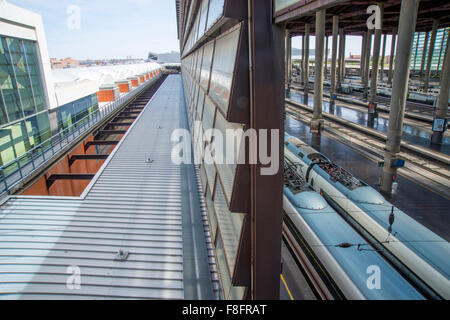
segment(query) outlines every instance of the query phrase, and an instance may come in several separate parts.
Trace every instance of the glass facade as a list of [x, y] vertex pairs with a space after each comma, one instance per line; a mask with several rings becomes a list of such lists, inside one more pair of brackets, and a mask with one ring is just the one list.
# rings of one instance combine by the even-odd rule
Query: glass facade
[[[35, 41], [24, 40], [10, 37], [0, 36], [0, 166], [7, 164], [36, 146], [44, 142], [52, 136], [47, 108], [45, 104], [42, 77], [40, 73]], [[58, 126], [60, 133], [72, 124], [97, 111], [98, 107], [97, 95], [93, 94], [62, 106], [49, 112], [57, 112]]]
[[[431, 71], [438, 71], [442, 70], [445, 54], [445, 50], [448, 39], [449, 38], [450, 28], [444, 28], [442, 29], [438, 29], [431, 62]], [[427, 38], [425, 32], [420, 33], [416, 33], [414, 37], [413, 47], [412, 51], [411, 70], [421, 70], [422, 59], [423, 51], [425, 40], [427, 40], [427, 48], [430, 44], [431, 35], [430, 31]], [[425, 52], [425, 64], [424, 69], [426, 66], [426, 61], [428, 57], [429, 52]]]
[[58, 127], [60, 132], [69, 127], [74, 123], [82, 119], [98, 110], [98, 102], [96, 93], [91, 95], [58, 107], [57, 111]]
[[[201, 181], [205, 198], [212, 239], [216, 249], [217, 259], [224, 297], [228, 299], [242, 299], [244, 292], [244, 288], [237, 285], [233, 285], [232, 280], [235, 270], [241, 234], [243, 233], [243, 224], [246, 213], [240, 212], [239, 207], [232, 207], [232, 197], [237, 197], [238, 191], [234, 186], [234, 182], [239, 173], [237, 161], [241, 148], [242, 138], [238, 135], [227, 141], [226, 151], [233, 150], [234, 158], [230, 163], [223, 163], [227, 159], [217, 160], [225, 155], [224, 150], [216, 149], [214, 142], [219, 138], [214, 134], [220, 132], [224, 140], [228, 131], [241, 133], [245, 127], [244, 123], [231, 122], [227, 120], [228, 110], [233, 107], [230, 103], [230, 94], [232, 87], [239, 41], [243, 27], [239, 24], [226, 31], [220, 36], [198, 48], [182, 59], [182, 72], [184, 89], [186, 97], [188, 116], [192, 132], [194, 153], [197, 159], [201, 160], [199, 167]], [[223, 1], [217, 1], [211, 0], [207, 22], [216, 20], [216, 13], [223, 11]], [[206, 136], [208, 129], [214, 129], [216, 133]], [[198, 16], [206, 15], [204, 10], [200, 10]], [[199, 24], [205, 19], [201, 18], [196, 20]], [[202, 122], [194, 123], [195, 119]]]
[[47, 111], [41, 113], [23, 120], [16, 122], [13, 124], [5, 126], [0, 129], [0, 165], [4, 165], [18, 157], [37, 145], [38, 145], [51, 137], [51, 133], [48, 115]]
[[0, 156], [0, 165], [8, 163], [51, 136], [48, 114], [46, 108], [43, 94], [42, 79], [39, 68], [35, 41], [24, 40], [10, 37], [0, 36], [0, 43]]

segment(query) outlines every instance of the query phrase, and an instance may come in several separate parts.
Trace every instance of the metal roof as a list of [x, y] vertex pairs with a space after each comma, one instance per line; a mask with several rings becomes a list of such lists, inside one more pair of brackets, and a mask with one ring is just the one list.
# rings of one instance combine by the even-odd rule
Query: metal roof
[[[185, 257], [183, 235], [183, 211], [192, 210], [191, 199], [187, 199], [182, 190], [184, 184], [181, 167], [170, 162], [172, 144], [170, 137], [172, 131], [179, 127], [180, 103], [185, 103], [174, 93], [182, 91], [180, 76], [169, 76], [113, 152], [81, 197], [11, 197], [0, 208], [0, 299], [109, 299], [114, 298], [185, 299], [185, 283], [184, 259], [189, 258], [195, 260], [209, 272], [209, 266], [204, 235], [202, 245], [205, 250], [195, 257]], [[71, 289], [67, 282], [73, 285], [70, 266], [80, 267], [80, 289]], [[128, 255], [124, 261], [116, 261], [119, 250]], [[206, 282], [206, 290], [211, 290], [211, 282]], [[148, 157], [152, 159], [152, 163], [147, 162]], [[198, 214], [200, 223], [200, 209]]]

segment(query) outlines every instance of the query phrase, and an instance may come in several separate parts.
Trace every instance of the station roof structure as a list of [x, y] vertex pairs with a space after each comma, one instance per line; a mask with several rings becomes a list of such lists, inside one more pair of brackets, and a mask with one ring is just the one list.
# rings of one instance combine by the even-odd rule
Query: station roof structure
[[[287, 29], [294, 35], [299, 35], [304, 33], [305, 23], [309, 23], [313, 35], [315, 26], [315, 12], [322, 9], [326, 9], [326, 35], [332, 34], [332, 23], [333, 15], [338, 15], [340, 27], [344, 29], [345, 33], [351, 35], [358, 35], [367, 30], [367, 20], [369, 16], [367, 12], [368, 6], [378, 3], [374, 1], [364, 0], [327, 0], [303, 1], [275, 1], [279, 3], [274, 10], [274, 19], [276, 23], [286, 23]], [[417, 32], [431, 31], [433, 24], [433, 19], [438, 18], [440, 19], [439, 27], [446, 27], [450, 26], [450, 2], [447, 0], [422, 0], [420, 2], [416, 28]], [[401, 0], [388, 0], [384, 1], [377, 1], [384, 3], [383, 33], [391, 33], [393, 28], [398, 26], [398, 21], [401, 5]]]
[[140, 64], [131, 64], [104, 66], [82, 67], [76, 68], [56, 69], [52, 70], [52, 74], [58, 106], [60, 106], [95, 93], [103, 86], [108, 85], [112, 85], [118, 81], [125, 80], [129, 77], [161, 69], [161, 65], [157, 63], [142, 63]]

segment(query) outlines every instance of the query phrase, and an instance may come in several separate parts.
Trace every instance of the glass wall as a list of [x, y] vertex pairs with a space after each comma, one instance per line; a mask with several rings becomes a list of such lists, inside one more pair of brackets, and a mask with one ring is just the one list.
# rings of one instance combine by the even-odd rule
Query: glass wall
[[51, 134], [48, 115], [43, 94], [42, 78], [40, 72], [35, 42], [16, 38], [1, 36], [0, 41], [0, 159], [0, 165], [8, 163], [49, 138]]
[[[434, 50], [432, 55], [431, 66], [431, 71], [438, 71], [442, 70], [445, 54], [445, 50], [449, 35], [450, 28], [437, 29], [436, 40], [434, 46]], [[412, 54], [411, 65], [411, 70], [420, 70], [422, 61], [423, 49], [425, 44], [426, 36], [426, 32], [422, 33], [416, 33], [414, 38]], [[426, 46], [429, 48], [431, 36], [431, 32], [429, 32]], [[428, 55], [431, 54], [427, 51], [424, 59], [428, 59]]]
[[37, 113], [46, 109], [43, 94], [42, 79], [38, 65], [38, 61], [36, 49], [36, 43], [33, 41], [1, 36], [0, 51], [0, 125], [15, 121]]
[[57, 111], [58, 127], [60, 132], [69, 127], [74, 123], [84, 118], [88, 115], [91, 115], [98, 110], [98, 102], [96, 93], [91, 95], [58, 107]]
[[51, 137], [51, 133], [48, 115], [47, 111], [17, 122], [11, 125], [2, 127], [0, 130], [0, 165], [4, 165], [27, 152], [27, 151]]

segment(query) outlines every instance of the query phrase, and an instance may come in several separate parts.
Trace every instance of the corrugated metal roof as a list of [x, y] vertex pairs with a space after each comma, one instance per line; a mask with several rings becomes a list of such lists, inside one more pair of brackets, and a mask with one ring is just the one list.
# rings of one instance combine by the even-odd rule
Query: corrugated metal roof
[[[170, 161], [171, 146], [170, 134], [178, 125], [179, 105], [167, 101], [176, 89], [182, 90], [179, 76], [170, 76], [163, 84], [150, 103], [104, 165], [81, 198], [11, 197], [0, 209], [0, 299], [67, 298], [85, 299], [109, 298], [184, 299], [183, 270], [183, 236], [182, 216], [184, 201], [181, 189], [181, 168]], [[70, 275], [67, 271], [69, 266], [78, 266], [81, 272], [81, 288], [72, 290], [66, 285]], [[126, 261], [115, 261], [118, 250], [129, 251]], [[154, 163], [145, 162], [150, 157]]]

